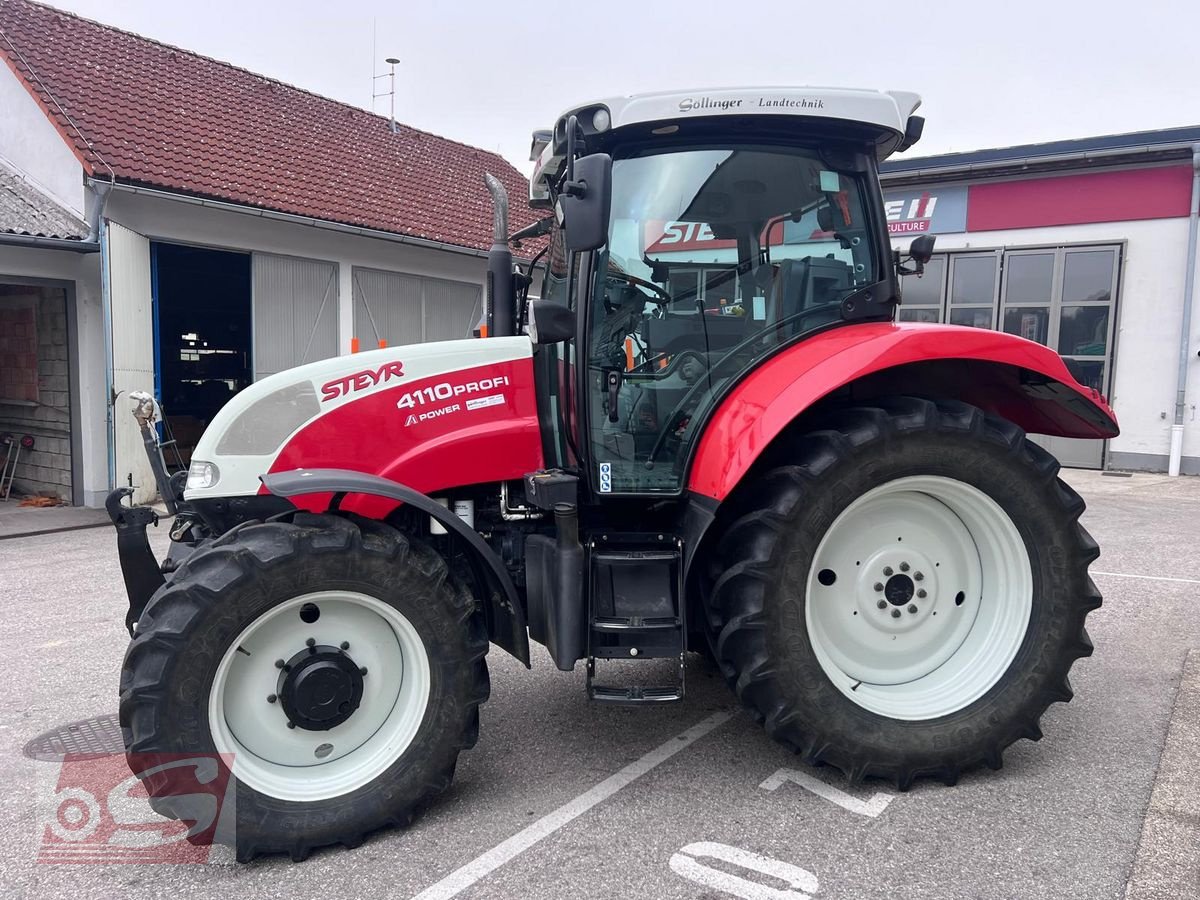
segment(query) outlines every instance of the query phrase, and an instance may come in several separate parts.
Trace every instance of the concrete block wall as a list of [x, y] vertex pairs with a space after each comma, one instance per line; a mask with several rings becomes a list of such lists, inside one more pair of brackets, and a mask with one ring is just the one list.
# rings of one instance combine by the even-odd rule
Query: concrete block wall
[[[15, 300], [27, 302], [31, 299], [36, 303], [37, 400], [33, 403], [6, 403], [0, 398], [0, 432], [9, 432], [18, 438], [26, 433], [33, 436], [35, 444], [33, 451], [22, 450], [16, 471], [14, 494], [50, 494], [69, 502], [72, 496], [68, 338], [65, 291], [59, 288], [6, 286], [1, 302], [7, 304]], [[8, 450], [0, 447], [0, 462]]]

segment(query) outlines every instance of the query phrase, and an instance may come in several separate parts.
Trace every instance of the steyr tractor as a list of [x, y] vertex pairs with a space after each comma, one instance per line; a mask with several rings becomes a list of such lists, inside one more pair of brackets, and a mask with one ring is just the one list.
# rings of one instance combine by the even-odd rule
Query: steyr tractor
[[[546, 217], [509, 235], [504, 190], [491, 178], [496, 235], [488, 263], [486, 319], [477, 338], [394, 347], [333, 358], [273, 375], [240, 392], [209, 424], [183, 482], [157, 470], [172, 520], [170, 553], [160, 565], [145, 538], [152, 511], [109, 497], [129, 599], [131, 640], [121, 674], [120, 719], [129, 757], [203, 755], [219, 760], [236, 792], [236, 826], [217, 835], [243, 858], [361, 842], [368, 832], [407, 821], [449, 785], [459, 752], [476, 744], [491, 643], [530, 666], [532, 639], [563, 672], [583, 667], [590, 699], [645, 707], [682, 699], [689, 653], [705, 654], [769, 735], [810, 762], [905, 788], [922, 776], [952, 784], [966, 769], [1001, 766], [1002, 751], [1019, 738], [1039, 739], [1039, 719], [1051, 702], [1071, 699], [1068, 669], [1092, 650], [1083, 621], [1102, 601], [1087, 572], [1099, 549], [1078, 521], [1085, 505], [1026, 432], [1099, 440], [1119, 433], [1107, 399], [1077, 382], [1051, 349], [1003, 332], [897, 321], [902, 276], [919, 277], [934, 239], [919, 235], [903, 255], [891, 249], [877, 163], [921, 137], [917, 95], [841, 89], [767, 88], [645, 94], [578, 106], [534, 137], [530, 204]], [[144, 779], [156, 810], [179, 819], [190, 814], [164, 777]], [[153, 413], [138, 417], [154, 458]]]

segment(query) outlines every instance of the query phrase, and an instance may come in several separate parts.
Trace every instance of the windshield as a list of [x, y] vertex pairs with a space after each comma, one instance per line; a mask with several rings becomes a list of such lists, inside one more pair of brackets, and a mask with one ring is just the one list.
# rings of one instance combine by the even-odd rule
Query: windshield
[[752, 363], [794, 336], [840, 320], [842, 299], [879, 279], [881, 263], [865, 199], [868, 188], [863, 173], [836, 171], [812, 149], [728, 148], [697, 149], [617, 160], [614, 164], [612, 210], [608, 244], [597, 256], [589, 314], [589, 407], [597, 485], [601, 492], [678, 492], [694, 429], [728, 382]]

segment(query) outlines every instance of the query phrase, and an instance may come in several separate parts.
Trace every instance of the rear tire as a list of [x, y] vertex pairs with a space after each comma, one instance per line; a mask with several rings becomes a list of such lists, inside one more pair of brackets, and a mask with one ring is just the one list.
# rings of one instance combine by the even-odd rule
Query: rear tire
[[1086, 570], [1100, 552], [1078, 520], [1085, 503], [1057, 477], [1058, 463], [1013, 424], [960, 402], [897, 398], [832, 414], [824, 429], [803, 436], [785, 451], [792, 464], [766, 471], [731, 498], [734, 511], [717, 545], [719, 572], [708, 595], [708, 618], [716, 627], [716, 651], [723, 673], [773, 738], [801, 753], [807, 763], [835, 765], [853, 780], [879, 776], [906, 790], [916, 777], [931, 776], [952, 784], [962, 772], [983, 764], [999, 769], [1003, 750], [1019, 738], [1040, 739], [1039, 719], [1050, 703], [1072, 698], [1067, 674], [1075, 660], [1093, 652], [1083, 621], [1102, 601]]
[[[450, 576], [440, 556], [381, 522], [300, 513], [291, 521], [239, 527], [189, 557], [147, 607], [127, 652], [121, 678], [120, 720], [131, 765], [136, 754], [231, 754], [236, 816], [233, 833], [219, 832], [216, 840], [233, 845], [240, 860], [281, 851], [300, 861], [317, 847], [333, 844], [356, 846], [373, 830], [408, 823], [414, 813], [449, 786], [459, 752], [476, 744], [479, 704], [488, 698], [487, 638], [482, 615], [469, 591]], [[155, 810], [170, 818], [190, 818], [164, 782], [144, 780]], [[327, 699], [329, 684], [352, 694], [335, 709]], [[304, 687], [294, 672], [312, 676], [314, 658], [325, 665]]]

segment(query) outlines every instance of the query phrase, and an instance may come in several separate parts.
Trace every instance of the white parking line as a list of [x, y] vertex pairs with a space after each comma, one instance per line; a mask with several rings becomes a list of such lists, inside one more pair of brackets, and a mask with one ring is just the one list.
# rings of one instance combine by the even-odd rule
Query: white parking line
[[1193, 579], [1173, 577], [1107, 572], [1097, 571], [1092, 570], [1089, 574], [1102, 576], [1148, 580], [1194, 584], [1200, 584], [1200, 579]]
[[871, 818], [877, 818], [888, 806], [895, 796], [891, 794], [876, 792], [867, 801], [853, 797], [841, 790], [804, 772], [782, 767], [758, 786], [765, 791], [775, 791], [786, 782], [790, 781], [806, 789], [816, 795], [850, 812]]
[[686, 731], [674, 737], [572, 800], [566, 803], [414, 896], [411, 900], [446, 900], [455, 896], [532, 846], [578, 817], [709, 733], [731, 718], [732, 712], [726, 711], [713, 714]]

